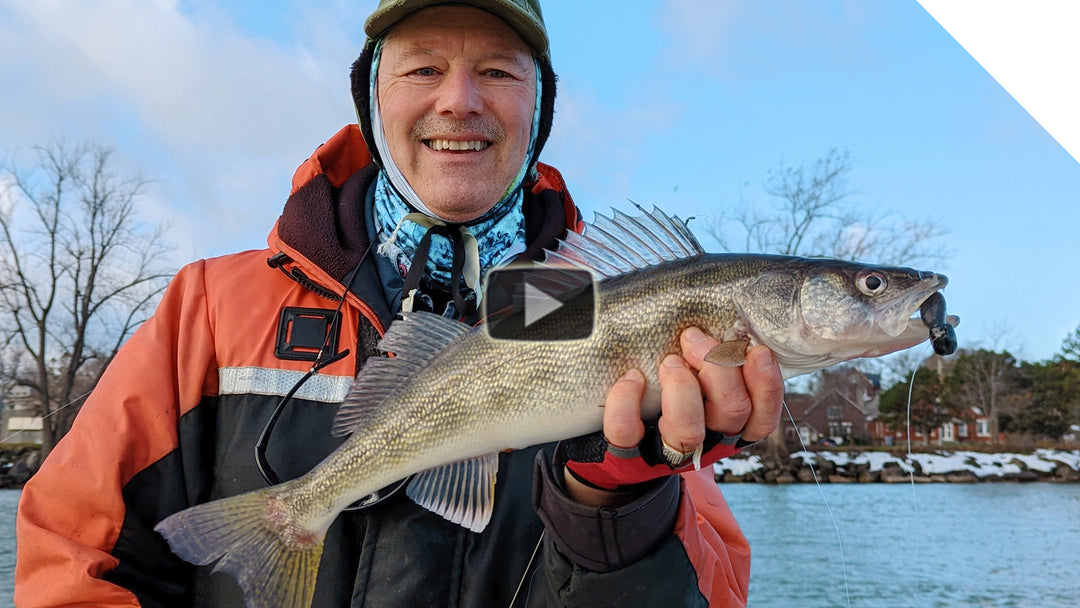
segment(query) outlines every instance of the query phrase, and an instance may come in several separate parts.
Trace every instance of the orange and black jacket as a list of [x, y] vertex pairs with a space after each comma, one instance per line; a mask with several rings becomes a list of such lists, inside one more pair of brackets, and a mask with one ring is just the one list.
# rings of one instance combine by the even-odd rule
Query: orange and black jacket
[[[306, 381], [285, 408], [267, 447], [267, 459], [283, 478], [299, 477], [339, 445], [328, 431], [340, 400], [393, 317], [372, 264], [361, 262], [368, 247], [364, 206], [376, 173], [357, 127], [350, 125], [324, 144], [298, 169], [288, 201], [264, 249], [194, 262], [177, 273], [156, 311], [120, 351], [62, 441], [23, 490], [17, 517], [16, 605], [21, 608], [52, 606], [243, 606], [239, 590], [232, 578], [179, 560], [153, 528], [161, 519], [188, 506], [266, 486], [255, 465], [254, 444], [278, 402], [312, 366], [311, 335], [335, 337], [334, 352], [350, 352]], [[749, 549], [709, 470], [671, 478], [633, 504], [617, 509], [584, 507], [565, 498], [542, 450], [535, 448], [501, 454], [494, 518], [480, 535], [450, 523], [397, 495], [367, 509], [343, 513], [329, 530], [313, 606], [509, 606], [521, 581], [525, 580], [515, 606], [744, 606], [749, 578]], [[542, 165], [539, 180], [528, 187], [525, 206], [529, 256], [582, 222], [557, 170]], [[343, 278], [359, 264], [358, 276], [342, 303]], [[340, 303], [340, 323], [331, 321]]]

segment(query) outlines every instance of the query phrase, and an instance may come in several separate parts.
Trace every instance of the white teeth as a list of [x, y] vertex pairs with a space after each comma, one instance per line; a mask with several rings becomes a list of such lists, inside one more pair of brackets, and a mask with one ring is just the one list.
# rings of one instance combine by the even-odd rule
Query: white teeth
[[490, 145], [488, 142], [476, 140], [470, 141], [462, 141], [439, 139], [434, 139], [430, 140], [425, 140], [428, 146], [434, 150], [450, 150], [454, 151], [467, 150], [482, 150]]

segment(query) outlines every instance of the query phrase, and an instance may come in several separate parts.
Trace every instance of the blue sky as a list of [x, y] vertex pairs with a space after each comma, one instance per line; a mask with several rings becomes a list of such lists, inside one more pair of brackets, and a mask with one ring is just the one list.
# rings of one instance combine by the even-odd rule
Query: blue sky
[[[1027, 360], [1049, 359], [1080, 322], [1080, 286], [1075, 268], [1080, 256], [1080, 165], [917, 2], [656, 0], [638, 2], [549, 0], [543, 5], [560, 82], [555, 128], [542, 160], [561, 169], [586, 216], [632, 200], [698, 219], [694, 225], [708, 248], [716, 249], [704, 230], [709, 219], [739, 204], [768, 204], [763, 186], [768, 170], [810, 163], [834, 148], [848, 150], [854, 163], [849, 182], [853, 203], [866, 210], [889, 209], [908, 219], [931, 221], [944, 228], [951, 257], [932, 267], [951, 276], [945, 293], [951, 312], [961, 315], [960, 344], [1004, 347]], [[118, 166], [153, 178], [140, 210], [149, 221], [168, 221], [179, 262], [261, 246], [287, 195], [292, 171], [319, 144], [355, 117], [348, 91], [348, 69], [363, 43], [362, 22], [377, 2], [240, 2], [116, 0], [52, 1], [0, 0], [0, 152], [6, 158], [55, 139], [93, 139], [115, 146]], [[1056, 58], [1063, 65], [1078, 65], [1080, 57]]]

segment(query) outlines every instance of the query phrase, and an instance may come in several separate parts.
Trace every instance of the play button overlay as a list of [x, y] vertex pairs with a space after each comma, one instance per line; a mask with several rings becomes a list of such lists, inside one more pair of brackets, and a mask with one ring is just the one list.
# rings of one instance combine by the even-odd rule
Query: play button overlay
[[488, 272], [484, 294], [484, 323], [486, 330], [492, 338], [508, 340], [547, 341], [576, 340], [588, 338], [592, 332], [595, 313], [595, 288], [592, 274], [580, 269], [522, 266], [510, 266]]
[[526, 280], [523, 285], [525, 298], [524, 309], [524, 327], [527, 328], [539, 320], [556, 311], [565, 304], [560, 300], [546, 293]]

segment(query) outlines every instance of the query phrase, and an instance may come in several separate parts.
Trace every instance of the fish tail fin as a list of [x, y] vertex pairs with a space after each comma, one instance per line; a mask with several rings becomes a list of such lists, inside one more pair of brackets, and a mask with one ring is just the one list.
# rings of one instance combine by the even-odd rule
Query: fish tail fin
[[309, 608], [313, 596], [325, 534], [307, 531], [283, 521], [280, 497], [286, 484], [198, 505], [172, 515], [157, 524], [154, 529], [165, 537], [174, 553], [188, 562], [198, 565], [207, 565], [216, 561], [214, 572], [222, 571], [235, 577], [244, 592], [247, 606], [272, 606], [286, 608]]

